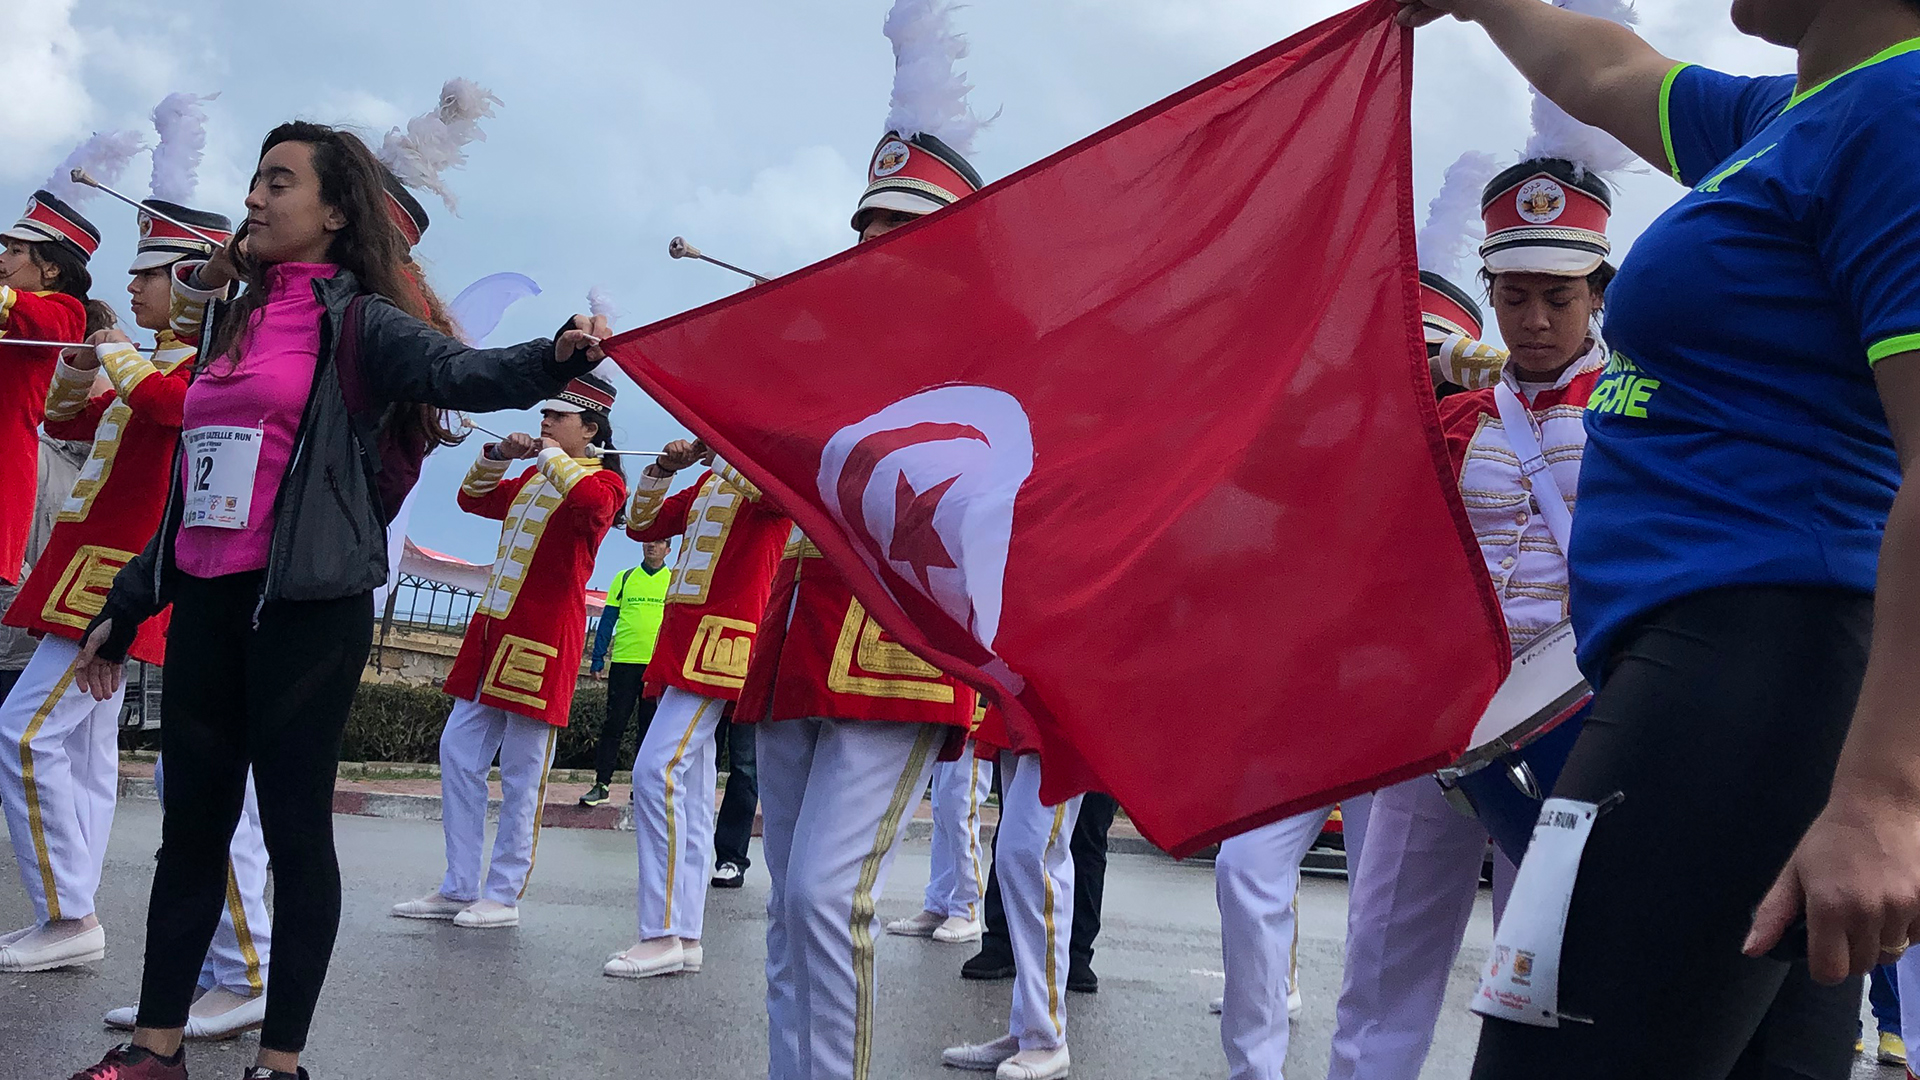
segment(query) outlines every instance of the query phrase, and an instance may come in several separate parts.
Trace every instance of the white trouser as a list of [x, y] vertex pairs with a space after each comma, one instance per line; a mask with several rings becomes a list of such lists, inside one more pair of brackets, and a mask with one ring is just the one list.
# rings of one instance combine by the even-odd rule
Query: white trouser
[[[514, 907], [525, 890], [534, 861], [547, 777], [559, 729], [542, 721], [463, 699], [455, 700], [440, 743], [443, 798], [443, 829], [448, 870], [439, 891], [445, 898], [470, 901], [483, 898]], [[488, 777], [496, 752], [500, 760], [502, 803], [485, 889], [481, 890], [481, 857], [489, 797]]]
[[1040, 801], [1041, 763], [1037, 754], [1000, 754], [1002, 785], [1001, 811], [995, 847], [996, 872], [1016, 967], [1009, 1028], [1023, 1050], [1054, 1050], [1066, 1041], [1065, 977], [1068, 965], [1075, 877], [1069, 846], [1083, 797], [1076, 796], [1053, 808]]
[[[1920, 1016], [1920, 948], [1915, 948], [1902, 955], [1896, 965], [1896, 987], [1900, 996], [1901, 1029], [1902, 1037], [1914, 1036], [1916, 1043], [1920, 1040]], [[1920, 1068], [1920, 1063], [1909, 1058], [1908, 1076], [1914, 1076], [1914, 1068]]]
[[641, 940], [678, 936], [689, 940], [700, 939], [714, 851], [717, 773], [715, 733], [727, 702], [670, 687], [664, 691], [633, 765], [633, 813], [638, 853], [638, 921]]
[[980, 835], [980, 809], [990, 793], [993, 763], [976, 758], [971, 741], [957, 761], [938, 763], [933, 772], [931, 799], [933, 821], [930, 874], [923, 910], [949, 917], [979, 920], [985, 873]]
[[[1228, 1060], [1230, 1080], [1281, 1080], [1290, 1038], [1288, 999], [1293, 982], [1296, 935], [1296, 900], [1301, 864], [1326, 824], [1331, 808], [1299, 814], [1225, 840], [1216, 858], [1216, 898], [1220, 913], [1225, 982], [1221, 1020], [1221, 1042]], [[1343, 809], [1343, 830], [1353, 812]]]
[[[268, 861], [260, 825], [258, 805], [252, 774], [249, 770], [242, 813], [231, 841], [226, 904], [202, 968], [199, 985], [203, 989], [221, 988], [242, 996], [255, 997], [264, 993], [270, 964], [271, 914], [266, 902]], [[164, 760], [156, 759], [154, 777], [156, 792], [164, 798]]]
[[874, 905], [948, 731], [943, 726], [912, 723], [795, 719], [760, 725], [757, 744], [765, 856], [772, 881], [767, 934], [767, 1006], [769, 1022], [769, 1080], [868, 1080], [877, 1000], [874, 942], [879, 928]]
[[[1449, 980], [1476, 899], [1488, 838], [1484, 825], [1453, 810], [1432, 776], [1420, 776], [1382, 790], [1374, 797], [1359, 873], [1350, 888], [1347, 954], [1328, 1080], [1417, 1080], [1429, 1051]], [[1496, 918], [1511, 885], [1514, 868], [1503, 856], [1495, 854]]]
[[77, 642], [46, 635], [0, 709], [0, 792], [22, 885], [40, 921], [83, 918], [94, 913], [94, 899], [103, 869], [118, 787], [118, 725], [125, 685], [106, 702], [98, 702], [73, 684], [73, 665], [80, 651]]

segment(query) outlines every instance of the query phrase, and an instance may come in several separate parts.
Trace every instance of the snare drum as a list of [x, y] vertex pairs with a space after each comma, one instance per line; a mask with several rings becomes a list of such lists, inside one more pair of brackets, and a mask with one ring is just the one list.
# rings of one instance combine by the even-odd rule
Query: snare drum
[[1514, 660], [1510, 676], [1495, 695], [1473, 733], [1470, 751], [1435, 775], [1457, 809], [1481, 819], [1495, 843], [1518, 865], [1531, 839], [1542, 802], [1550, 794], [1580, 732], [1594, 695], [1577, 668], [1575, 637], [1569, 623], [1562, 623], [1538, 637]]

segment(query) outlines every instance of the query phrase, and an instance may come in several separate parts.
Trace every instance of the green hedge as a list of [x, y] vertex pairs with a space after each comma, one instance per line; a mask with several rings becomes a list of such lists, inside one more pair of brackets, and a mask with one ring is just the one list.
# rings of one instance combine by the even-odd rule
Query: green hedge
[[[453, 700], [436, 688], [364, 683], [358, 690], [348, 719], [341, 760], [428, 764], [437, 764], [439, 739]], [[554, 767], [566, 769], [593, 768], [598, 734], [606, 712], [606, 692], [604, 684], [578, 690], [572, 703], [569, 726], [561, 732], [556, 749]], [[633, 760], [637, 735], [634, 724], [629, 724], [619, 759], [624, 767]]]

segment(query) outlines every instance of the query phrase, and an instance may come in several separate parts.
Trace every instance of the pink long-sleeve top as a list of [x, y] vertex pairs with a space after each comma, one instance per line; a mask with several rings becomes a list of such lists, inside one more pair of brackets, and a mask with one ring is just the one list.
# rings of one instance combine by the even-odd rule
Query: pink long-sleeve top
[[[317, 368], [323, 308], [313, 289], [315, 279], [330, 278], [339, 270], [334, 264], [280, 263], [267, 269], [268, 299], [229, 352], [210, 363], [193, 382], [185, 401], [183, 433], [189, 450], [183, 464], [190, 511], [181, 528], [174, 552], [179, 569], [196, 577], [210, 578], [266, 568], [274, 526], [274, 503], [288, 465]], [[238, 432], [257, 431], [259, 453], [251, 487], [251, 504], [242, 527], [195, 522], [192, 511], [196, 477], [195, 433], [224, 439]]]

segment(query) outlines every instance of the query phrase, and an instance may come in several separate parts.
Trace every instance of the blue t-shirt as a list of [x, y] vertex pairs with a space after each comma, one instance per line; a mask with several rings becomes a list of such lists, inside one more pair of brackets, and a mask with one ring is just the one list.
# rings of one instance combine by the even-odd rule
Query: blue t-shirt
[[1623, 631], [1666, 603], [1702, 590], [1731, 585], [1784, 584], [1874, 590], [1879, 547], [1901, 474], [1872, 369], [1883, 358], [1920, 349], [1920, 41], [1916, 39], [1798, 97], [1791, 77], [1745, 79], [1685, 65], [1668, 77], [1660, 108], [1675, 177], [1694, 188], [1637, 241], [1609, 292], [1605, 334], [1613, 354], [1586, 413], [1588, 431], [1570, 559], [1572, 611], [1584, 670], [1596, 684]]

